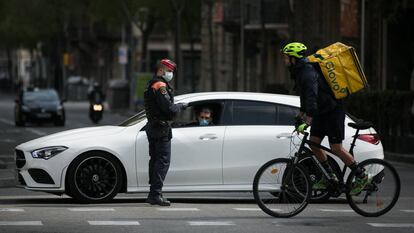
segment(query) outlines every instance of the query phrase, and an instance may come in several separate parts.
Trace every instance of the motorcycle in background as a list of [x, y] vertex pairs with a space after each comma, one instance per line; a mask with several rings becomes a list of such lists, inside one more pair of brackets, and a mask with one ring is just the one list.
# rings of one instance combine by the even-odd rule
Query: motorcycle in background
[[88, 96], [90, 104], [89, 109], [89, 117], [93, 123], [97, 124], [103, 117], [104, 106], [103, 104], [104, 98], [105, 98], [100, 86], [99, 83], [95, 82], [88, 92]]

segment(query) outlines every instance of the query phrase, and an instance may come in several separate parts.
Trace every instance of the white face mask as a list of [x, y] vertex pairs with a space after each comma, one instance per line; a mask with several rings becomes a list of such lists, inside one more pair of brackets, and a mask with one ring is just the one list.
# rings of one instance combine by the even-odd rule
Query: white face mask
[[170, 82], [173, 78], [173, 72], [169, 72], [167, 70], [162, 77], [168, 82]]

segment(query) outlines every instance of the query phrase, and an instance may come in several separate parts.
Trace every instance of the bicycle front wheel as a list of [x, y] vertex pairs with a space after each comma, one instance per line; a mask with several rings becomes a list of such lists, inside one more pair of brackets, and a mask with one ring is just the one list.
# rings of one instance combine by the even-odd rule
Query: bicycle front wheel
[[380, 159], [369, 159], [360, 163], [359, 166], [364, 170], [368, 177], [367, 183], [363, 187], [361, 190], [355, 188], [355, 174], [351, 173], [347, 180], [347, 191], [346, 195], [351, 208], [360, 215], [368, 217], [377, 217], [383, 215], [393, 208], [399, 198], [400, 190], [400, 178], [395, 168], [389, 163]]
[[291, 159], [279, 158], [270, 161], [263, 165], [258, 171], [255, 176], [253, 184], [253, 192], [255, 200], [261, 209], [266, 213], [274, 217], [291, 217], [303, 211], [308, 204], [311, 193], [311, 183], [308, 175], [305, 169], [299, 164], [293, 165]]

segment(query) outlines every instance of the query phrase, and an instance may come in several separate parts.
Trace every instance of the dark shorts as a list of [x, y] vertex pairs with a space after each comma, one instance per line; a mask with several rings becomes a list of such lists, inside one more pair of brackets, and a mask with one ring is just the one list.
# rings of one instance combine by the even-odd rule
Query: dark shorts
[[344, 139], [344, 130], [345, 114], [344, 109], [340, 107], [328, 113], [319, 116], [315, 116], [312, 121], [311, 131], [311, 135], [322, 139], [326, 136], [328, 136], [329, 142], [331, 144], [336, 144], [341, 143]]

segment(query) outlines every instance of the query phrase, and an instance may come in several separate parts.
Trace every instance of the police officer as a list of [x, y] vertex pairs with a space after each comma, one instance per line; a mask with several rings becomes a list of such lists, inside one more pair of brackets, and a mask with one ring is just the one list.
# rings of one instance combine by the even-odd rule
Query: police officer
[[171, 143], [172, 133], [169, 121], [173, 119], [174, 115], [187, 107], [187, 104], [174, 104], [173, 91], [169, 83], [173, 78], [176, 68], [176, 64], [172, 61], [168, 59], [163, 59], [158, 62], [155, 75], [148, 83], [144, 95], [144, 104], [148, 121], [146, 128], [146, 132], [149, 143], [149, 153], [150, 157], [149, 166], [149, 177], [150, 191], [146, 202], [152, 205], [170, 206], [170, 202], [165, 198], [163, 197], [162, 192], [163, 183], [169, 168], [171, 153]]

